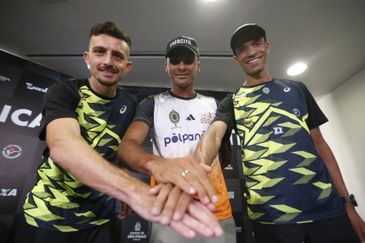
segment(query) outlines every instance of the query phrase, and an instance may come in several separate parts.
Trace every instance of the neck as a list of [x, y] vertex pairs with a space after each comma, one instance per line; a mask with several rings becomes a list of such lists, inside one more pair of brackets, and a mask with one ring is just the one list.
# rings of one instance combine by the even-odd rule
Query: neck
[[243, 85], [248, 85], [248, 86], [260, 84], [272, 80], [272, 76], [269, 74], [267, 70], [265, 70], [260, 73], [256, 75], [251, 75], [246, 73], [246, 79], [243, 83]]
[[101, 84], [101, 83], [96, 80], [92, 79], [94, 78], [92, 76], [89, 80], [90, 87], [91, 87], [93, 91], [100, 95], [105, 97], [112, 98], [116, 95], [116, 91], [118, 87], [118, 84], [110, 85], [111, 86]]
[[196, 92], [195, 91], [193, 87], [185, 88], [183, 88], [174, 86], [171, 88], [171, 92], [176, 95], [180, 97], [186, 98], [190, 98], [194, 96]]

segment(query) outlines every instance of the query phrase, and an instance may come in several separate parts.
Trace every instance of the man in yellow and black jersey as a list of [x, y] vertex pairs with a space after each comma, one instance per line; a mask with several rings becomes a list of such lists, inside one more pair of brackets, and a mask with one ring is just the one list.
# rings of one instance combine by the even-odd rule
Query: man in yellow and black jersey
[[[98, 242], [119, 242], [119, 235], [115, 233], [114, 221], [115, 199], [125, 202], [140, 215], [148, 220], [161, 222], [163, 213], [171, 214], [170, 210], [161, 203], [157, 211], [152, 211], [152, 206], [166, 196], [159, 194], [152, 194], [148, 185], [135, 178], [115, 165], [118, 146], [135, 113], [136, 105], [133, 99], [119, 87], [118, 83], [132, 67], [132, 63], [129, 58], [131, 43], [129, 36], [118, 28], [113, 22], [96, 23], [91, 29], [89, 39], [89, 50], [84, 52], [84, 59], [90, 70], [90, 79], [76, 80], [58, 83], [50, 87], [45, 97], [41, 138], [46, 140], [48, 147], [44, 154], [44, 158], [38, 170], [38, 180], [29, 193], [23, 206], [24, 218], [20, 220], [8, 242], [46, 243], [67, 242], [83, 243]], [[202, 213], [188, 215], [203, 227], [219, 227], [212, 214]], [[190, 233], [189, 220], [176, 222], [172, 227], [183, 235]]]
[[209, 163], [216, 155], [222, 139], [234, 128], [240, 138], [245, 179], [248, 192], [247, 205], [248, 214], [252, 222], [256, 243], [297, 243], [308, 242], [321, 243], [344, 242], [358, 242], [365, 239], [365, 224], [356, 211], [354, 197], [349, 195], [333, 153], [322, 136], [319, 128], [327, 119], [303, 83], [295, 81], [272, 78], [266, 67], [269, 50], [265, 30], [256, 24], [252, 23], [240, 26], [234, 33], [231, 39], [231, 46], [234, 62], [238, 64], [244, 72], [246, 78], [236, 92], [227, 96], [219, 105], [215, 119], [198, 146], [196, 156], [200, 161]]

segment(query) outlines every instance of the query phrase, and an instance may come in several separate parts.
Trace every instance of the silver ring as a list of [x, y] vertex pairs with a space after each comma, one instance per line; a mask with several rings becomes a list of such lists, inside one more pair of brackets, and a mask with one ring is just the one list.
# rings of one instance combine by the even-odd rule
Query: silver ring
[[186, 168], [183, 172], [182, 170], [182, 174], [181, 172], [182, 177], [185, 177], [189, 172]]

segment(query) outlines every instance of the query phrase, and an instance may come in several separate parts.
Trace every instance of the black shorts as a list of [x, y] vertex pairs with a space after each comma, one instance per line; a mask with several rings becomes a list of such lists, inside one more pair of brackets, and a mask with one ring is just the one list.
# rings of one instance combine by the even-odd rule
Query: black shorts
[[112, 220], [105, 224], [88, 229], [78, 231], [74, 232], [63, 232], [39, 228], [30, 225], [26, 223], [23, 216], [18, 216], [15, 220], [11, 230], [10, 229], [8, 240], [5, 242], [10, 243], [101, 243], [116, 243], [120, 242], [120, 224], [118, 228], [117, 220]]
[[347, 214], [326, 220], [319, 221], [311, 223], [298, 224], [276, 225], [261, 224], [259, 223], [253, 222], [253, 230], [255, 235], [256, 243], [332, 243], [358, 243], [360, 242], [352, 226]]

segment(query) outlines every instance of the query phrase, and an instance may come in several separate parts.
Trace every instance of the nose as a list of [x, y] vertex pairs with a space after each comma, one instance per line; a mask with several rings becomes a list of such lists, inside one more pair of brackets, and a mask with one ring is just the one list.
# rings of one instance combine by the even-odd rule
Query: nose
[[112, 63], [112, 54], [108, 52], [107, 52], [105, 56], [104, 55], [103, 63], [107, 65], [111, 65]]
[[255, 55], [257, 50], [256, 49], [255, 47], [250, 45], [250, 46], [247, 47], [247, 56], [251, 56]]
[[183, 61], [182, 59], [177, 65], [177, 68], [180, 69], [185, 69], [186, 66], [184, 62]]

